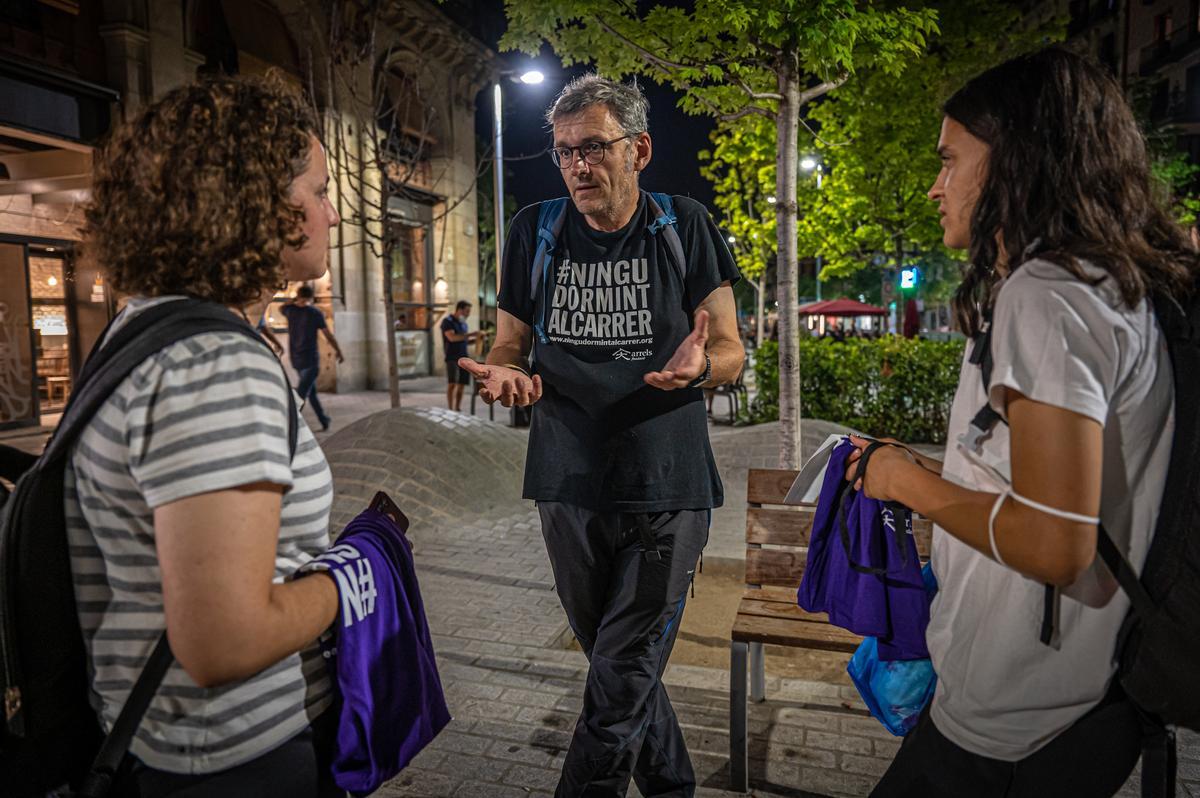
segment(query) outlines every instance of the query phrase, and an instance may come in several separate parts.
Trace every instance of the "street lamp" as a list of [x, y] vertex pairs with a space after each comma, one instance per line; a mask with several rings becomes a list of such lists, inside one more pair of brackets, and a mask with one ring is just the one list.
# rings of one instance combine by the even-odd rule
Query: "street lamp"
[[536, 85], [542, 83], [546, 77], [539, 70], [504, 70], [499, 73], [493, 87], [494, 125], [494, 168], [493, 173], [495, 241], [495, 272], [498, 286], [501, 272], [504, 241], [504, 203], [503, 170], [502, 107], [502, 79], [507, 78], [528, 85]]
[[[806, 172], [811, 172], [815, 170], [817, 189], [821, 188], [823, 168], [821, 164], [812, 156], [804, 156], [801, 160], [799, 165], [802, 170]], [[816, 295], [816, 300], [821, 301], [821, 286], [820, 273], [822, 266], [822, 257], [819, 253], [816, 257], [816, 269], [815, 273]]]

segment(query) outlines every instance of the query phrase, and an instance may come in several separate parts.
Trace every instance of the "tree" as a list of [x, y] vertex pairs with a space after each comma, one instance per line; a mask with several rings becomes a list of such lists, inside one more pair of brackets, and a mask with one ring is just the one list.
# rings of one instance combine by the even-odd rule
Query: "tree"
[[681, 91], [680, 107], [688, 113], [708, 114], [726, 122], [753, 116], [764, 118], [775, 127], [776, 187], [777, 288], [780, 320], [780, 466], [796, 467], [801, 459], [797, 297], [797, 161], [802, 108], [843, 84], [855, 70], [870, 66], [894, 73], [901, 71], [906, 59], [921, 53], [927, 35], [937, 29], [933, 11], [868, 0], [697, 0], [690, 9], [655, 6], [644, 12], [631, 0], [505, 0], [509, 26], [500, 46], [536, 54], [545, 39], [566, 64], [593, 62], [600, 71], [617, 78], [638, 73]]
[[[929, 40], [929, 48], [900, 74], [886, 68], [860, 69], [850, 82], [811, 107], [808, 117], [811, 128], [820, 132], [804, 142], [821, 161], [822, 182], [818, 190], [814, 172], [802, 180], [799, 195], [798, 249], [801, 257], [822, 256], [824, 280], [872, 271], [873, 282], [883, 275], [877, 270], [889, 266], [898, 271], [918, 260], [928, 275], [943, 274], [935, 287], [926, 280], [923, 291], [928, 299], [944, 300], [953, 289], [953, 266], [961, 257], [945, 249], [935, 207], [925, 195], [939, 168], [935, 147], [942, 116], [939, 105], [966, 80], [996, 63], [1061, 37], [1066, 20], [1057, 20], [1044, 27], [1027, 27], [1014, 5], [998, 0], [913, 0], [917, 7], [938, 12], [939, 32]], [[758, 232], [760, 239], [775, 227], [762, 218], [763, 195], [774, 182], [771, 134], [749, 118], [717, 126], [711, 160], [702, 171], [713, 182], [725, 224], [747, 238]], [[741, 199], [753, 190], [760, 196], [754, 208], [747, 208]]]
[[762, 344], [765, 312], [766, 285], [776, 261], [776, 225], [775, 214], [768, 197], [772, 198], [775, 184], [775, 129], [770, 120], [758, 114], [723, 124], [711, 135], [715, 149], [698, 152], [701, 174], [714, 184], [716, 205], [730, 237], [729, 243], [743, 276], [754, 287], [756, 306], [756, 346]]
[[1063, 37], [1066, 19], [1053, 20], [1044, 27], [1028, 25], [1016, 5], [1000, 0], [925, 0], [922, 5], [937, 12], [940, 31], [930, 42], [927, 53], [909, 65], [902, 77], [877, 69], [864, 70], [855, 80], [812, 111], [812, 121], [822, 134], [812, 144], [828, 168], [822, 191], [807, 191], [801, 197], [800, 247], [802, 254], [822, 254], [827, 264], [823, 273], [833, 276], [853, 274], [869, 263], [888, 264], [898, 272], [920, 255], [923, 266], [928, 259], [957, 258], [944, 248], [936, 208], [926, 195], [940, 167], [935, 148], [942, 120], [941, 105], [949, 95], [976, 74], [1017, 55]]
[[[452, 185], [453, 161], [432, 144], [452, 125], [444, 111], [450, 107], [447, 95], [454, 91], [429, 58], [422, 57], [423, 42], [413, 35], [424, 15], [435, 13], [417, 3], [397, 3], [386, 0], [311, 0], [301, 5], [307, 18], [298, 20], [307, 63], [307, 91], [318, 115], [326, 120], [325, 142], [336, 187], [335, 201], [340, 218], [337, 250], [360, 247], [376, 259], [385, 259], [393, 248], [395, 227], [387, 221], [392, 198], [426, 201], [432, 193], [447, 196], [429, 224], [429, 231], [475, 192], [475, 182], [457, 191]], [[392, 407], [400, 405], [396, 344], [392, 265], [385, 262], [381, 272]], [[478, 85], [492, 65], [481, 59], [470, 75], [459, 75], [458, 80]], [[480, 161], [487, 164], [490, 153]]]

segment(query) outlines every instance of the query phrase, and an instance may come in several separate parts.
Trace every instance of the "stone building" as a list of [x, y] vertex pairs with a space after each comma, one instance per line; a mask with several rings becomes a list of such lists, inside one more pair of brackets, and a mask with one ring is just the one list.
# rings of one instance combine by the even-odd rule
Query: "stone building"
[[[308, 93], [324, 118], [336, 206], [344, 219], [332, 236], [329, 272], [312, 286], [347, 358], [339, 365], [324, 351], [320, 387], [324, 390], [386, 389], [392, 378], [441, 371], [441, 339], [435, 328], [449, 303], [478, 294], [474, 117], [475, 98], [494, 70], [495, 54], [447, 18], [431, 0], [394, 0], [367, 16], [350, 0], [13, 0], [0, 6], [0, 427], [52, 423], [69, 395], [74, 374], [121, 299], [109, 293], [101, 272], [77, 257], [82, 210], [88, 200], [92, 152], [111, 126], [147, 102], [206, 71], [256, 75], [273, 68]], [[275, 304], [267, 318], [280, 334], [287, 334]]]

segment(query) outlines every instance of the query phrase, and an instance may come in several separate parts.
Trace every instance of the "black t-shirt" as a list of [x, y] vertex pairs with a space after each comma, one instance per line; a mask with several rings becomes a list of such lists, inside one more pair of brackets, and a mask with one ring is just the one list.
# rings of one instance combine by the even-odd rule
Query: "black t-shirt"
[[456, 315], [450, 314], [441, 321], [440, 329], [443, 335], [445, 361], [456, 363], [459, 358], [468, 356], [468, 343], [466, 339], [456, 342], [449, 339], [445, 333], [456, 333], [464, 335], [468, 335], [468, 326], [466, 322], [461, 320]]
[[302, 306], [286, 303], [281, 310], [288, 322], [288, 334], [289, 354], [292, 366], [296, 369], [312, 368], [319, 364], [319, 354], [317, 338], [317, 331], [327, 327], [323, 312], [311, 305]]
[[691, 329], [693, 312], [723, 281], [736, 282], [740, 276], [720, 233], [703, 206], [689, 198], [673, 197], [678, 230], [687, 262], [682, 280], [672, 261], [663, 235], [646, 231], [653, 218], [643, 193], [637, 210], [625, 228], [612, 233], [593, 230], [568, 200], [559, 246], [537, 299], [530, 296], [531, 267], [536, 248], [538, 205], [528, 207], [516, 214], [504, 254], [499, 307], [532, 327], [544, 317], [549, 344], [534, 342], [533, 363], [544, 384], [544, 394], [533, 410], [524, 488], [524, 498], [570, 503], [596, 510], [639, 512], [720, 507], [724, 493], [708, 440], [706, 411], [700, 389], [663, 391], [644, 384], [643, 374], [662, 369]]

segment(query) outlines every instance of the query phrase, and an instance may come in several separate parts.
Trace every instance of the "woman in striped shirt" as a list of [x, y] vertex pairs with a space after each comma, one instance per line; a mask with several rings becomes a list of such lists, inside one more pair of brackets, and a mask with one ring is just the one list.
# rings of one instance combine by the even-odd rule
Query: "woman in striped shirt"
[[[67, 474], [66, 505], [76, 597], [91, 664], [93, 703], [105, 729], [110, 728], [165, 625], [175, 659], [133, 739], [132, 795], [311, 796], [330, 794], [311, 727], [331, 701], [331, 686], [315, 641], [336, 616], [337, 588], [326, 574], [286, 582], [286, 578], [327, 546], [332, 487], [329, 466], [308, 427], [299, 418], [295, 457], [289, 453], [288, 385], [278, 363], [264, 346], [241, 334], [218, 332], [197, 335], [166, 347], [137, 367], [101, 408], [75, 447]], [[317, 122], [304, 100], [270, 80], [214, 78], [174, 90], [117, 130], [97, 161], [93, 195], [85, 230], [86, 251], [128, 301], [112, 330], [152, 305], [190, 296], [242, 311], [262, 304], [285, 280], [312, 280], [323, 275], [330, 228], [339, 220], [326, 194], [327, 170]]]

